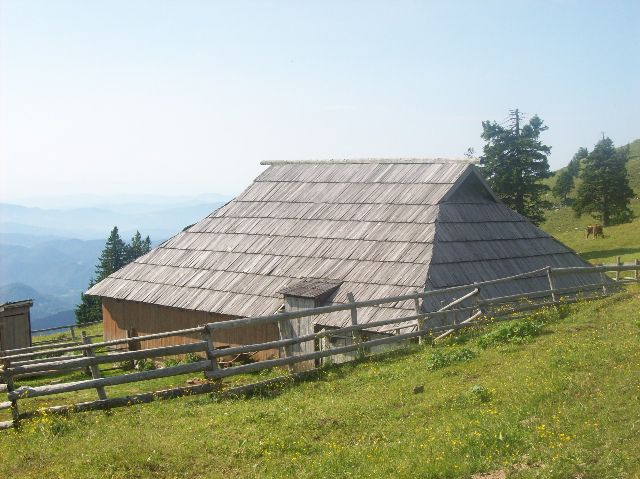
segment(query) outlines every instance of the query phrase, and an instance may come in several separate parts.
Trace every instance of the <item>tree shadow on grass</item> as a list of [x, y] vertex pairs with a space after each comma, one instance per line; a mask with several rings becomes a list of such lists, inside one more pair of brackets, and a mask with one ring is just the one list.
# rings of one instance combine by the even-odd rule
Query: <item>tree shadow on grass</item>
[[584, 259], [589, 260], [596, 258], [599, 258], [613, 256], [621, 256], [626, 255], [637, 254], [640, 258], [640, 248], [615, 248], [613, 249], [584, 252], [580, 254]]

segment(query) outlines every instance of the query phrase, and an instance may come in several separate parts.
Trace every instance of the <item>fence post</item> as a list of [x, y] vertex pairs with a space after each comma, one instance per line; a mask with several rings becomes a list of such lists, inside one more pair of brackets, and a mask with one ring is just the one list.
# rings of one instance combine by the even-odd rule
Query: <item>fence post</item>
[[[617, 266], [621, 266], [622, 265], [620, 256], [617, 256], [616, 259], [616, 264]], [[620, 271], [616, 269], [615, 276], [616, 281], [618, 281], [620, 278]]]
[[[3, 369], [3, 374], [7, 389], [7, 393], [8, 395], [15, 389], [14, 385], [13, 378], [9, 371], [10, 365], [10, 359], [5, 358], [5, 359], [0, 360], [0, 369]], [[12, 417], [13, 428], [18, 429], [20, 424], [20, 420], [18, 408], [17, 399], [13, 399], [9, 398], [11, 404], [10, 408]]]
[[75, 328], [76, 327], [72, 326], [70, 328], [70, 333], [72, 340], [76, 340]]
[[552, 273], [552, 269], [549, 265], [547, 268], [547, 276], [548, 278], [551, 295], [552, 300], [555, 304], [556, 301], [555, 288]]
[[[90, 373], [93, 379], [101, 379], [101, 374], [98, 365], [89, 366]], [[106, 390], [103, 386], [96, 387], [98, 396], [100, 400], [107, 400]], [[95, 357], [94, 349], [91, 347], [87, 347], [89, 348], [84, 349], [84, 355], [87, 357]], [[81, 334], [83, 344], [91, 344], [91, 340], [87, 336], [85, 331], [82, 331]]]
[[482, 306], [480, 306], [480, 287], [476, 286], [477, 292], [473, 297], [472, 300], [473, 305], [477, 307], [478, 311], [478, 312], [482, 312]]
[[[424, 318], [419, 316], [416, 320], [418, 332], [424, 330]], [[419, 298], [415, 298], [414, 301], [414, 308], [416, 312], [417, 315], [423, 314], [422, 313], [420, 305]], [[421, 344], [425, 341], [424, 340], [423, 335], [418, 336], [418, 343]], [[414, 290], [414, 293], [418, 294], [418, 290]]]
[[[127, 347], [129, 351], [136, 351], [140, 349], [140, 342], [132, 340], [127, 343]], [[138, 336], [137, 330], [134, 328], [127, 330], [126, 335], [129, 340]], [[129, 363], [129, 369], [135, 369], [135, 363], [132, 359]]]
[[[324, 351], [328, 351], [328, 350], [332, 349], [331, 344], [331, 337], [328, 335], [324, 335], [321, 339], [321, 349]], [[330, 355], [321, 359], [321, 364], [324, 365], [329, 365], [333, 363], [333, 359], [331, 355]], [[324, 329], [323, 331], [327, 332], [328, 330], [329, 329]]]
[[[358, 359], [362, 359], [365, 355], [364, 347], [362, 345], [362, 330], [354, 330], [352, 333], [352, 339], [353, 343], [358, 345], [356, 356]], [[357, 307], [352, 305], [351, 311], [351, 322], [352, 326], [358, 325], [357, 314]], [[353, 294], [351, 292], [347, 293], [348, 303], [355, 303], [355, 299]]]
[[634, 277], [636, 281], [639, 279], [640, 261], [640, 259], [635, 258], [635, 265], [638, 266], [635, 270]]
[[207, 342], [206, 355], [211, 364], [210, 369], [204, 371], [205, 378], [210, 379], [214, 379], [215, 383], [214, 385], [214, 389], [219, 390], [222, 386], [222, 380], [216, 377], [212, 377], [211, 373], [216, 373], [219, 369], [218, 358], [213, 356], [215, 349], [215, 343], [213, 337], [213, 331], [206, 327], [202, 334], [203, 340]]

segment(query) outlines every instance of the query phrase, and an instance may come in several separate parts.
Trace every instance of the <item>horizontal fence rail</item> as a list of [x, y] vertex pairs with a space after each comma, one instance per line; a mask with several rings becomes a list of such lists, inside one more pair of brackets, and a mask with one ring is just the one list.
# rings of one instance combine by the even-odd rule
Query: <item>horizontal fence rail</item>
[[[7, 401], [0, 402], [0, 410], [10, 410], [12, 420], [0, 422], [0, 428], [18, 427], [20, 420], [34, 416], [38, 412], [30, 411], [19, 412], [17, 402], [28, 399], [91, 389], [95, 389], [100, 399], [77, 404], [56, 406], [43, 409], [52, 412], [100, 409], [185, 395], [221, 391], [223, 378], [285, 366], [291, 368], [306, 364], [314, 370], [326, 360], [350, 360], [384, 350], [384, 346], [429, 338], [437, 341], [461, 329], [494, 321], [508, 320], [539, 308], [578, 301], [583, 298], [600, 298], [612, 293], [625, 283], [638, 281], [640, 262], [624, 265], [618, 260], [616, 264], [588, 267], [554, 268], [548, 267], [508, 277], [466, 285], [362, 301], [358, 301], [349, 293], [349, 302], [298, 311], [209, 323], [198, 327], [119, 339], [94, 342], [83, 332], [80, 340], [46, 344], [0, 352], [0, 393], [6, 394]], [[342, 311], [350, 312], [351, 324], [338, 328], [326, 327], [319, 331], [286, 337], [266, 342], [217, 348], [214, 340], [218, 331], [267, 324], [281, 325], [285, 321], [300, 320], [311, 321], [315, 316]], [[122, 397], [108, 398], [106, 387], [197, 373], [201, 371], [208, 382]], [[491, 298], [479, 298], [486, 286], [532, 277], [548, 278], [549, 289]], [[135, 362], [175, 357], [199, 353], [206, 353], [194, 361], [155, 369], [102, 377], [100, 366], [111, 365], [122, 368]], [[358, 322], [359, 309], [413, 300], [415, 308], [403, 316], [367, 322]], [[83, 370], [91, 379], [77, 381], [59, 381], [33, 386], [16, 384], [16, 380], [47, 374], [61, 374]], [[569, 275], [599, 274], [602, 281], [568, 288], [555, 288], [555, 278]], [[230, 361], [222, 360], [272, 350], [281, 352], [280, 357], [223, 368]], [[147, 341], [175, 336], [201, 338], [185, 344], [139, 349], [139, 345]], [[419, 301], [434, 295], [458, 296], [435, 311], [424, 311]], [[314, 344], [314, 350], [291, 353], [291, 346], [306, 344]], [[342, 341], [344, 345], [332, 345], [331, 339]], [[633, 277], [622, 277], [623, 272], [634, 272]], [[239, 390], [247, 390], [252, 385], [244, 385]], [[614, 279], [607, 276], [610, 272], [616, 273]], [[36, 331], [56, 330], [60, 327]]]

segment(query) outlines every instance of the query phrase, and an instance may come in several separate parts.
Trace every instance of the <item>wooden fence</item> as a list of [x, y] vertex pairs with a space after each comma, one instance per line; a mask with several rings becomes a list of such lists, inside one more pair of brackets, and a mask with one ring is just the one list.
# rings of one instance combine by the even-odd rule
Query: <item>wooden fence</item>
[[[72, 341], [76, 341], [77, 339], [76, 329], [102, 323], [102, 321], [94, 321], [96, 322], [91, 322], [80, 325], [76, 324], [64, 325], [33, 330], [31, 332], [32, 336], [41, 334], [46, 333], [50, 333], [55, 331], [59, 331], [63, 332], [68, 331]], [[64, 341], [59, 339], [52, 339], [54, 340], [38, 342], [42, 344]]]
[[[315, 368], [326, 358], [361, 358], [393, 343], [401, 344], [414, 340], [422, 341], [426, 336], [438, 340], [459, 329], [492, 321], [510, 319], [541, 307], [606, 296], [618, 289], [620, 284], [639, 281], [640, 261], [623, 265], [618, 259], [617, 264], [588, 267], [558, 268], [549, 267], [509, 277], [467, 285], [357, 302], [350, 293], [348, 303], [321, 307], [306, 310], [217, 322], [193, 328], [109, 341], [93, 342], [83, 332], [81, 341], [29, 347], [0, 353], [1, 392], [6, 393], [7, 401], [0, 403], [0, 409], [10, 409], [12, 420], [0, 422], [0, 429], [19, 426], [20, 421], [45, 411], [53, 413], [105, 409], [155, 400], [222, 390], [222, 380], [227, 377], [278, 367], [312, 363]], [[214, 339], [219, 330], [295, 320], [312, 321], [315, 316], [340, 311], [350, 312], [351, 322], [349, 326], [261, 343], [216, 349]], [[200, 384], [113, 398], [107, 396], [106, 387], [202, 372], [207, 380]], [[134, 361], [172, 357], [188, 354], [205, 353], [197, 361], [150, 370], [102, 377], [100, 366], [129, 364]], [[95, 388], [99, 400], [20, 412], [17, 404], [21, 400]], [[480, 292], [488, 286], [524, 278], [547, 276], [549, 289], [508, 296], [480, 299]], [[414, 315], [360, 323], [357, 314], [363, 308], [413, 300], [415, 307]], [[15, 384], [20, 380], [34, 375], [59, 374], [83, 369], [91, 379], [68, 382], [56, 382], [35, 386]], [[279, 358], [222, 368], [223, 358], [277, 348], [283, 352]], [[139, 344], [146, 340], [200, 333], [201, 342], [139, 350]], [[599, 282], [571, 288], [556, 288], [556, 278], [569, 274], [598, 276]], [[460, 295], [456, 299], [434, 311], [422, 311], [419, 300], [444, 293]], [[307, 342], [324, 343], [325, 347], [297, 354], [288, 354], [289, 347]], [[333, 337], [348, 338], [344, 345], [333, 348], [328, 340]], [[381, 333], [379, 328], [392, 325], [399, 326], [395, 334]], [[435, 319], [447, 319], [447, 324], [439, 326], [430, 325]], [[240, 387], [245, 391], [260, 383]], [[623, 276], [624, 272], [632, 272], [634, 276]], [[605, 275], [613, 272], [613, 279]]]

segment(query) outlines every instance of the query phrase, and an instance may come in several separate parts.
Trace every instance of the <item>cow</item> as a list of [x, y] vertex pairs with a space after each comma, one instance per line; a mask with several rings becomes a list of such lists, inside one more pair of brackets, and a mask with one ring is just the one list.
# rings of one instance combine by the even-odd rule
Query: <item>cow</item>
[[602, 225], [598, 224], [593, 224], [595, 225], [588, 225], [586, 228], [586, 238], [588, 239], [590, 235], [593, 235], [593, 239], [595, 239], [599, 237], [603, 238], [604, 237]]

